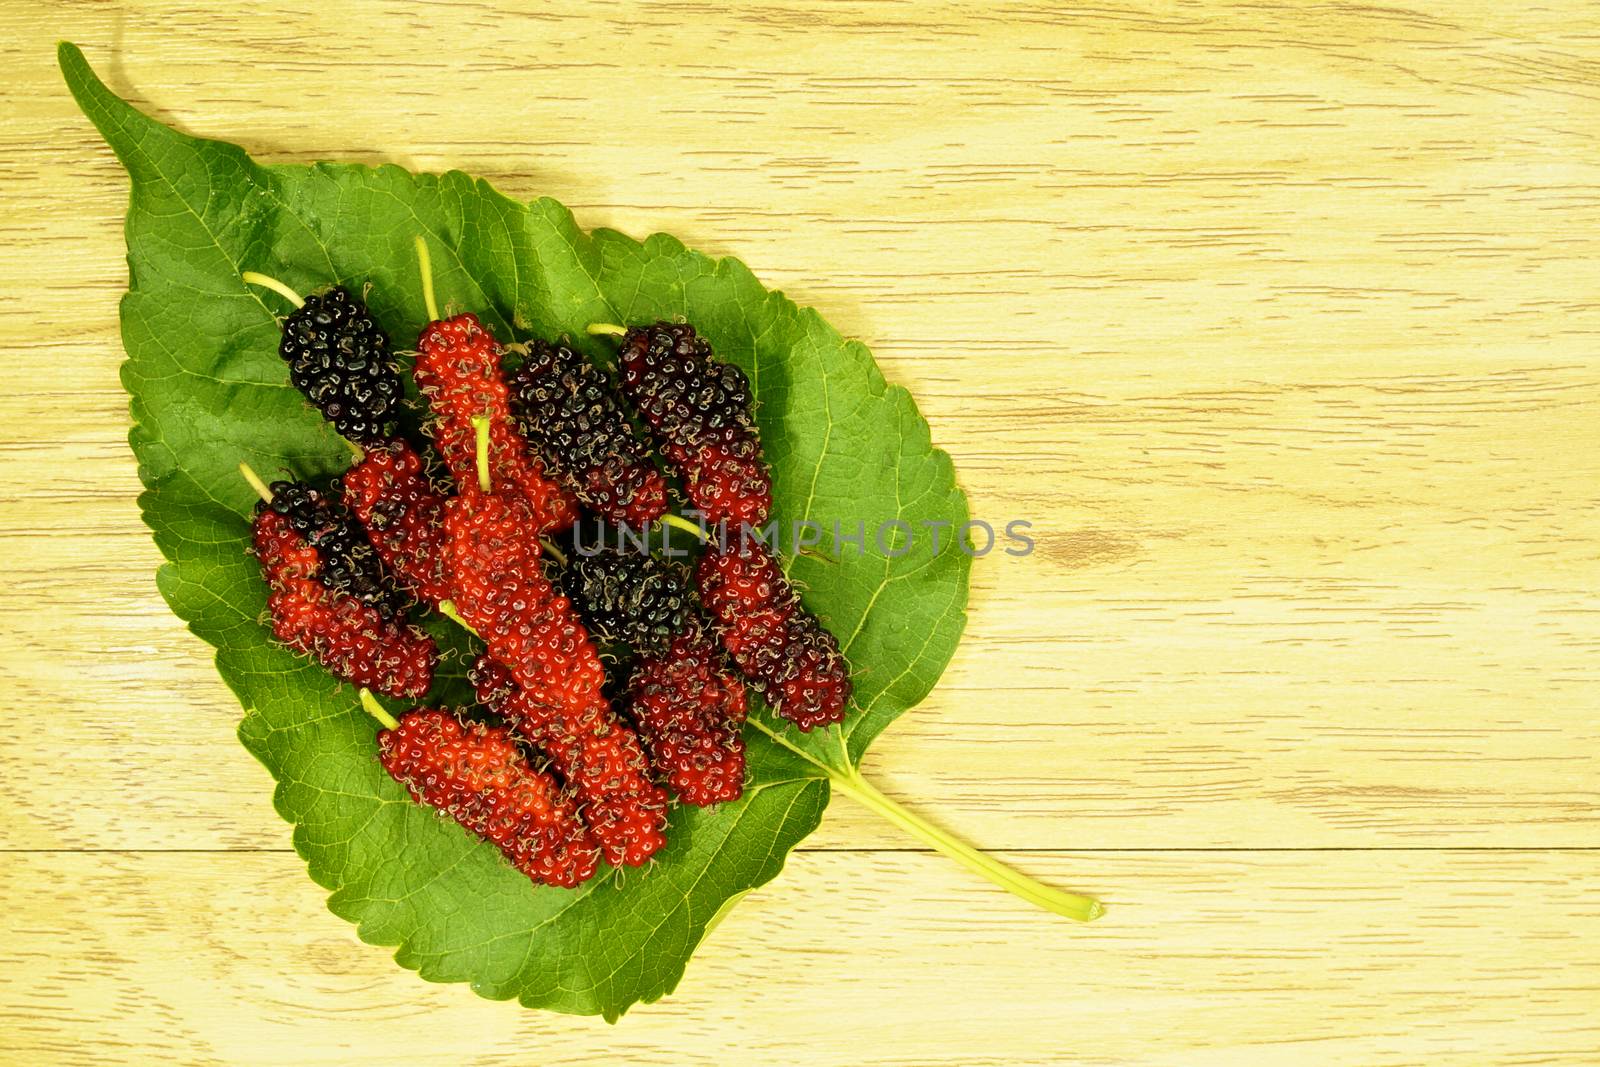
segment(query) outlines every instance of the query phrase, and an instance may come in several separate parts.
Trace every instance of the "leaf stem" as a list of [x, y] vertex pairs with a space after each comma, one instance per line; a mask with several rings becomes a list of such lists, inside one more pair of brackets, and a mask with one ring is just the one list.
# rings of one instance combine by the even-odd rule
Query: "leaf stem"
[[458, 612], [452, 600], [443, 600], [437, 605], [439, 612], [473, 635], [481, 637], [478, 631], [465, 620]]
[[1084, 922], [1096, 919], [1104, 913], [1104, 906], [1094, 899], [1049, 887], [1010, 868], [929, 823], [883, 794], [867, 781], [853, 767], [845, 773], [830, 767], [828, 776], [833, 785], [848, 796], [970, 869], [1022, 899], [1063, 917]]
[[244, 282], [267, 288], [281, 295], [292, 303], [297, 309], [304, 307], [304, 299], [294, 290], [284, 283], [272, 277], [253, 271], [243, 271], [240, 276]]
[[619, 325], [610, 323], [590, 323], [587, 328], [587, 332], [593, 336], [622, 336], [626, 334], [625, 328]]
[[709, 541], [709, 535], [703, 528], [679, 515], [671, 512], [661, 514], [658, 521], [666, 525], [675, 527], [690, 533], [697, 537], [703, 543]]
[[490, 432], [490, 417], [486, 414], [472, 417], [471, 421], [475, 431], [476, 441], [476, 469], [479, 489], [485, 493], [493, 492], [489, 464]]
[[363, 708], [386, 728], [392, 730], [397, 729], [399, 725], [397, 721], [376, 699], [368, 688], [362, 687], [359, 691], [359, 699]]
[[415, 235], [414, 244], [418, 261], [425, 309], [430, 322], [437, 322], [440, 318], [435, 296], [430, 253], [425, 239], [420, 235]]
[[263, 501], [270, 504], [273, 499], [273, 495], [269, 487], [247, 463], [241, 462], [238, 468], [241, 475], [253, 488]]

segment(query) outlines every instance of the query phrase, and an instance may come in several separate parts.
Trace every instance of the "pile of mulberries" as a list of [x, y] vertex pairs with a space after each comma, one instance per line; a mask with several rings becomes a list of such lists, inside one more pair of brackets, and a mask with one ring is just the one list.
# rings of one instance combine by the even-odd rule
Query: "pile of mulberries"
[[[843, 720], [851, 694], [849, 669], [837, 641], [804, 606], [773, 552], [750, 534], [769, 516], [773, 500], [747, 380], [686, 323], [654, 323], [621, 331], [617, 379], [563, 340], [503, 346], [474, 314], [437, 317], [419, 332], [413, 374], [426, 410], [407, 420], [387, 338], [359, 300], [337, 286], [310, 298], [284, 322], [281, 349], [293, 383], [351, 444], [356, 459], [341, 476], [324, 486], [288, 479], [266, 486], [245, 469], [260, 494], [251, 539], [267, 585], [269, 625], [277, 639], [363, 691], [362, 702], [381, 720], [377, 759], [410, 796], [497, 848], [511, 865], [538, 884], [572, 888], [593, 876], [602, 860], [612, 867], [645, 865], [667, 843], [674, 804], [706, 806], [737, 800], [744, 790], [747, 684], [780, 716], [804, 730]], [[668, 474], [678, 479], [687, 502], [716, 529], [695, 562], [621, 543], [585, 548], [574, 527], [584, 514], [637, 528], [670, 519]], [[481, 649], [470, 673], [477, 709], [426, 706], [438, 654], [431, 638], [407, 619], [417, 610], [443, 613], [470, 631]], [[418, 705], [394, 719], [368, 691]], [[398, 431], [405, 424], [423, 426], [421, 442]], [[522, 359], [508, 375], [508, 349]]]

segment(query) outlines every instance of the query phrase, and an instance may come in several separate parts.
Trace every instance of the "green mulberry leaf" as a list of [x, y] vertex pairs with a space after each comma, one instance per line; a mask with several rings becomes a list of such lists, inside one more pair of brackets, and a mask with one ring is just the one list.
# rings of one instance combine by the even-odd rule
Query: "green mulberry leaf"
[[[883, 520], [961, 526], [969, 516], [947, 455], [931, 447], [928, 427], [906, 390], [887, 384], [865, 348], [758, 282], [738, 260], [709, 258], [662, 234], [638, 241], [608, 230], [585, 233], [555, 200], [514, 201], [464, 173], [413, 174], [392, 165], [261, 166], [235, 145], [190, 137], [147, 117], [108, 91], [71, 44], [59, 56], [70, 91], [126, 168], [133, 184], [126, 225], [130, 282], [120, 310], [143, 514], [166, 561], [156, 577], [163, 597], [196, 634], [215, 647], [218, 671], [245, 708], [238, 736], [278, 781], [274, 799], [313, 878], [332, 891], [329, 907], [430, 981], [468, 981], [480, 995], [614, 1019], [631, 1005], [670, 993], [707, 928], [744, 892], [775, 877], [790, 849], [817, 826], [834, 784], [889, 813], [854, 767], [874, 736], [929, 692], [953, 653], [964, 623], [970, 558], [947, 542], [936, 554], [922, 538], [903, 556], [880, 551], [870, 533]], [[775, 519], [869, 528], [864, 551], [789, 561], [806, 603], [842, 640], [856, 682], [855, 707], [845, 726], [803, 735], [762, 711], [748, 728], [749, 778], [743, 799], [711, 809], [674, 810], [667, 846], [647, 870], [607, 871], [576, 891], [532, 886], [490, 847], [412, 802], [376, 763], [374, 729], [349, 688], [275, 645], [261, 622], [266, 594], [246, 546], [253, 498], [236, 466], [314, 477], [338, 472], [349, 460], [342, 443], [289, 384], [278, 355], [277, 298], [240, 281], [245, 269], [271, 273], [304, 293], [336, 282], [359, 292], [397, 344], [410, 344], [426, 320], [412, 247], [419, 234], [431, 244], [439, 297], [478, 314], [502, 340], [566, 335], [597, 357], [608, 342], [585, 334], [588, 323], [684, 318], [748, 374], [758, 396], [761, 436], [775, 479]], [[432, 702], [468, 699], [459, 671], [442, 676]]]

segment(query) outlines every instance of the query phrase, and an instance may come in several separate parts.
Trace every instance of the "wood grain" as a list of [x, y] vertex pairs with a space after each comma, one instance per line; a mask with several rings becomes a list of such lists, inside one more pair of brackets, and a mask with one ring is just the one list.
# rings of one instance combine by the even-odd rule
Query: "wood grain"
[[[0, 848], [4, 849], [0, 1047], [30, 1061], [351, 1062], [425, 1045], [440, 1059], [798, 1060], [888, 1063], [1595, 1062], [1594, 912], [1600, 685], [1600, 14], [1590, 5], [1367, 5], [822, 3], [589, 5], [302, 3], [220, 13], [194, 3], [21, 3], [0, 10], [1, 187], [0, 334], [0, 637], [13, 726], [0, 739]], [[737, 910], [695, 960], [681, 995], [616, 1027], [535, 1015], [415, 981], [322, 910], [271, 807], [269, 779], [232, 738], [238, 708], [155, 591], [117, 370], [125, 178], [61, 88], [52, 45], [75, 39], [118, 91], [191, 131], [235, 140], [270, 162], [339, 158], [473, 171], [513, 194], [561, 197], [586, 225], [669, 231], [710, 252], [733, 255], [873, 348], [888, 377], [912, 389], [983, 518], [1032, 520], [1039, 551], [977, 564], [968, 636], [938, 691], [879, 740], [866, 768], [877, 782], [950, 828], [1068, 886], [1104, 891], [1116, 907], [1089, 933], [1024, 912], [841, 801], [780, 880]]]
[[[829, 1065], [1193, 1064], [1270, 1063], [1592, 1063], [1600, 1051], [1600, 969], [1590, 936], [1600, 917], [1600, 855], [1578, 852], [1352, 852], [1316, 853], [1006, 854], [1007, 859], [1041, 876], [1079, 881], [1105, 894], [1113, 910], [1091, 928], [1044, 923], [1013, 897], [979, 891], [968, 875], [936, 856], [915, 852], [797, 852], [778, 881], [751, 894], [712, 934], [674, 996], [633, 1009], [618, 1025], [533, 1012], [420, 981], [329, 916], [292, 854], [29, 853], [0, 885], [0, 899], [17, 930], [0, 949], [0, 962], [33, 977], [0, 1011], [0, 1052], [16, 1063], [100, 1064], [118, 1058], [201, 1064], [479, 1063], [589, 1065], [611, 1058], [642, 1064], [799, 1063]], [[92, 885], [103, 903], [88, 910], [57, 906]]]

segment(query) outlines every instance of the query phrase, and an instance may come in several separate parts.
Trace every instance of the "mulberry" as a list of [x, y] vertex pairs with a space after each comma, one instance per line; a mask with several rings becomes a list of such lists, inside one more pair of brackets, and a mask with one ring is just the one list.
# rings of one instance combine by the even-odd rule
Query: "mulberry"
[[475, 835], [496, 845], [515, 868], [537, 883], [566, 887], [576, 887], [594, 874], [600, 853], [592, 836], [579, 817], [574, 799], [552, 777], [533, 768], [507, 729], [463, 722], [453, 712], [420, 708], [401, 716], [396, 726], [378, 733], [380, 761], [391, 777], [405, 786], [415, 801], [438, 809]]
[[516, 734], [531, 743], [549, 759], [551, 767], [576, 791], [583, 819], [598, 842], [606, 861], [614, 866], [640, 866], [665, 844], [667, 795], [648, 777], [648, 762], [637, 735], [619, 719], [598, 692], [579, 708], [557, 707], [541, 700], [533, 691], [518, 687], [509, 669], [485, 655], [478, 660], [470, 675], [480, 701], [505, 720]]
[[726, 650], [740, 670], [757, 685], [763, 697], [785, 718], [804, 731], [843, 720], [852, 690], [848, 668], [836, 639], [804, 607], [767, 546], [741, 530], [722, 541], [712, 540], [697, 565], [696, 580], [702, 604], [714, 620]]
[[434, 607], [451, 596], [445, 569], [444, 497], [436, 492], [425, 475], [421, 457], [401, 439], [369, 446], [362, 459], [349, 469], [341, 479], [342, 500], [366, 529], [368, 538], [391, 576], [423, 601]]
[[477, 484], [477, 434], [474, 419], [485, 418], [488, 423], [489, 480], [493, 491], [518, 493], [526, 502], [539, 531], [570, 526], [577, 518], [577, 503], [570, 494], [545, 476], [542, 461], [532, 456], [512, 423], [507, 386], [501, 369], [502, 351], [495, 339], [473, 314], [465, 314], [428, 324], [419, 338], [414, 376], [420, 391], [429, 400], [436, 418], [433, 441], [459, 487]]
[[693, 622], [662, 655], [641, 658], [635, 664], [628, 685], [631, 711], [654, 767], [670, 789], [684, 803], [703, 806], [736, 799], [744, 792], [745, 752], [741, 729], [748, 711], [743, 684], [725, 668], [720, 648]]
[[269, 488], [272, 498], [268, 508], [288, 519], [294, 530], [305, 538], [318, 557], [320, 581], [334, 590], [352, 596], [369, 605], [385, 619], [402, 617], [408, 600], [390, 581], [381, 558], [354, 515], [337, 497], [325, 493], [304, 482], [279, 480]]
[[655, 520], [666, 510], [666, 481], [651, 461], [649, 452], [634, 431], [607, 375], [569, 347], [536, 340], [528, 345], [526, 359], [511, 380], [513, 410], [525, 439], [583, 504], [604, 517], [640, 526]]
[[522, 501], [468, 490], [448, 503], [445, 526], [449, 540], [446, 555], [455, 609], [482, 637], [489, 651], [473, 673], [480, 700], [506, 719], [519, 735], [539, 749], [579, 795], [585, 819], [612, 865], [639, 865], [664, 844], [665, 794], [647, 778], [648, 764], [636, 734], [616, 717], [603, 695], [605, 676], [595, 647], [566, 597], [558, 593], [540, 569], [541, 549]]
[[339, 679], [395, 697], [417, 700], [429, 690], [438, 653], [427, 635], [380, 615], [374, 608], [355, 597], [323, 584], [320, 554], [284, 515], [264, 504], [258, 507], [253, 529], [253, 546], [270, 588], [268, 603], [274, 637], [292, 649], [315, 659]]
[[381, 440], [392, 432], [396, 413], [403, 395], [401, 379], [391, 360], [389, 341], [362, 302], [337, 285], [321, 293], [306, 297], [303, 304], [284, 321], [279, 349], [280, 356], [289, 366], [291, 382], [341, 435], [360, 444]]
[[560, 576], [561, 585], [578, 610], [592, 634], [603, 641], [627, 644], [639, 652], [663, 652], [683, 623], [693, 603], [689, 567], [681, 561], [605, 547], [591, 555], [575, 553]]
[[604, 674], [596, 648], [565, 595], [561, 595], [544, 575], [540, 563], [542, 551], [524, 501], [485, 493], [469, 488], [447, 503], [445, 522], [447, 544], [445, 555], [452, 601], [461, 618], [480, 634], [493, 658], [507, 667], [517, 684], [542, 703], [575, 711], [586, 708], [602, 692]]
[[633, 327], [622, 336], [620, 358], [623, 391], [651, 429], [663, 454], [683, 474], [689, 499], [710, 523], [761, 525], [766, 520], [772, 504], [771, 483], [751, 413], [753, 395], [745, 375], [737, 367], [716, 361], [709, 344], [688, 325], [662, 322], [648, 327]]

